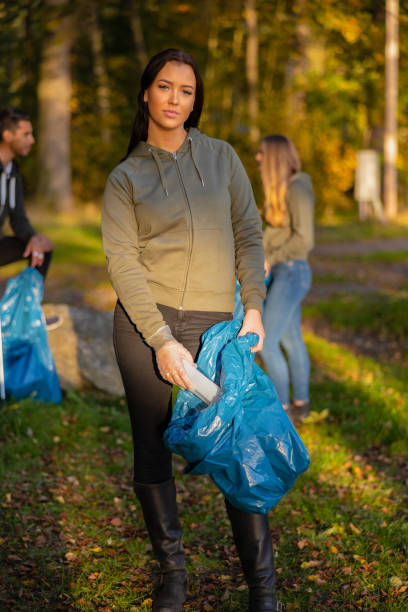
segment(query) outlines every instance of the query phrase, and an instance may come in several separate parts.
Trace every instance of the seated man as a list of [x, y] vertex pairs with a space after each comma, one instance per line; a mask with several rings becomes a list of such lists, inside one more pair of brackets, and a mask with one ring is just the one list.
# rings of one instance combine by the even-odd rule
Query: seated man
[[[27, 156], [30, 152], [32, 146], [35, 141], [29, 115], [17, 109], [2, 109], [0, 113], [0, 267], [24, 258], [29, 258], [31, 266], [35, 267], [45, 278], [51, 259], [53, 246], [49, 238], [35, 232], [28, 219], [25, 212], [22, 180], [17, 163], [14, 159], [16, 155]], [[14, 236], [4, 236], [1, 229], [8, 217]], [[61, 323], [60, 317], [49, 317], [47, 321], [47, 329], [53, 329]]]

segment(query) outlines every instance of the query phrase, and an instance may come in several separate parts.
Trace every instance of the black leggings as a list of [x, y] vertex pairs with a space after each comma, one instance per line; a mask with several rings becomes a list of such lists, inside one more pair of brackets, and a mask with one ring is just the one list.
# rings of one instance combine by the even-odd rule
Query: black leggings
[[[2, 266], [24, 259], [23, 255], [27, 242], [13, 236], [7, 236], [0, 239], [0, 266]], [[45, 279], [52, 256], [52, 252], [44, 252], [44, 260], [41, 266], [37, 266], [36, 268]], [[29, 260], [31, 258], [25, 258]]]
[[[132, 429], [134, 452], [134, 482], [152, 484], [167, 481], [172, 475], [171, 452], [165, 447], [162, 437], [171, 417], [172, 395], [172, 385], [161, 378], [157, 368], [154, 351], [144, 341], [141, 335], [130, 320], [119, 301], [115, 307], [113, 333], [116, 356], [124, 385]], [[232, 319], [232, 314], [224, 312], [180, 311], [166, 306], [158, 305], [166, 323], [171, 329], [174, 337], [190, 351], [195, 360], [200, 347], [200, 338], [204, 331], [216, 323]]]

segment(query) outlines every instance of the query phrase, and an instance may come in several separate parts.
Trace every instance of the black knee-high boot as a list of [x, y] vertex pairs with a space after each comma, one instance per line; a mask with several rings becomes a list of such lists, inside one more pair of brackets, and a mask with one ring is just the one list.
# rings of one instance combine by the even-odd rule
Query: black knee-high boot
[[234, 539], [241, 562], [245, 578], [249, 588], [249, 612], [275, 612], [282, 609], [280, 603], [276, 601], [275, 588], [275, 577], [272, 542], [267, 515], [248, 513], [234, 507], [226, 499], [226, 508], [231, 522]]
[[181, 536], [181, 528], [178, 516], [174, 479], [157, 484], [150, 484], [134, 483], [134, 489], [142, 507], [145, 523], [149, 534], [153, 549], [158, 559], [161, 570], [161, 580], [160, 585], [154, 597], [152, 611], [157, 612], [181, 612], [186, 596], [187, 585], [183, 546]]

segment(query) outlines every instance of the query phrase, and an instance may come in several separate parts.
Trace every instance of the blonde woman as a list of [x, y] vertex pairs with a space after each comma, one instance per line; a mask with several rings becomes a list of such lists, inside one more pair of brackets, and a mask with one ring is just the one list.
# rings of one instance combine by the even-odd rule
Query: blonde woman
[[[293, 422], [299, 422], [309, 414], [309, 385], [310, 363], [301, 330], [301, 303], [311, 286], [311, 273], [307, 258], [314, 244], [314, 194], [310, 175], [300, 171], [301, 165], [295, 146], [287, 137], [278, 134], [267, 136], [262, 140], [256, 157], [261, 175], [264, 193], [263, 217], [266, 224], [264, 232], [265, 274], [271, 277], [264, 308], [263, 319], [266, 336], [261, 354], [265, 367], [276, 388], [280, 400]], [[290, 382], [292, 386], [292, 404], [289, 391]]]

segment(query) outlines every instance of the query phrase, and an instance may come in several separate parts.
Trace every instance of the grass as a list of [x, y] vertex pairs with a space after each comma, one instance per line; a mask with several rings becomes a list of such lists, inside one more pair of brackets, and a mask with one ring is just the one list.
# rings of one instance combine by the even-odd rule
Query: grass
[[[58, 407], [28, 400], [7, 403], [0, 408], [0, 610], [142, 611], [151, 609], [151, 583], [158, 574], [131, 485], [132, 446], [127, 411], [124, 400], [111, 401], [92, 394], [68, 392]], [[357, 356], [310, 333], [306, 338], [312, 361], [312, 416], [300, 431], [312, 457], [311, 467], [270, 515], [270, 526], [274, 538], [279, 597], [289, 610], [307, 612], [339, 610], [368, 610], [387, 612], [408, 610], [407, 532], [408, 414], [407, 370], [397, 365]], [[176, 459], [175, 468], [190, 580], [187, 612], [242, 612], [247, 607], [247, 591], [235, 552], [221, 495], [208, 477], [182, 476], [183, 460]], [[90, 292], [108, 286], [99, 234], [99, 211], [90, 205], [69, 216], [54, 216], [35, 210], [31, 216], [33, 224], [52, 238], [57, 246], [48, 284], [81, 287]], [[367, 330], [377, 337], [407, 338], [406, 295], [337, 298], [304, 307], [307, 317], [323, 317], [335, 328], [347, 330]], [[397, 237], [407, 234], [408, 216], [391, 225], [342, 221], [335, 226], [318, 228], [318, 240], [324, 242]], [[374, 261], [406, 261], [406, 253], [364, 255]], [[1, 269], [2, 277], [11, 276], [22, 264]], [[327, 274], [321, 281], [334, 280]]]
[[[138, 507], [131, 489], [131, 442], [127, 412], [123, 400], [107, 401], [90, 394], [69, 393], [59, 407], [28, 401], [5, 404], [0, 414], [0, 471], [2, 516], [0, 526], [1, 561], [0, 608], [17, 610], [150, 610], [151, 576], [156, 571]], [[312, 458], [311, 467], [269, 517], [275, 545], [279, 596], [290, 610], [368, 610], [401, 611], [407, 609], [408, 578], [406, 552], [408, 518], [407, 503], [408, 410], [407, 374], [369, 359], [359, 360], [351, 353], [310, 334], [306, 337], [314, 366], [312, 392], [314, 413], [301, 432]], [[235, 553], [221, 495], [207, 477], [181, 477], [183, 462], [176, 460], [178, 491], [190, 579], [187, 611], [241, 611], [246, 609], [247, 594]]]
[[334, 299], [322, 300], [313, 304], [308, 304], [303, 307], [303, 312], [307, 318], [322, 318], [330, 324], [334, 329], [371, 332], [379, 337], [399, 340], [400, 345], [408, 348], [408, 319], [406, 315], [408, 308], [408, 297], [401, 295], [371, 294], [366, 296], [356, 295], [348, 295], [338, 296]]
[[[54, 276], [65, 276], [67, 268], [80, 275], [84, 265], [105, 267], [105, 257], [102, 249], [100, 223], [100, 212], [96, 207], [89, 205], [75, 211], [72, 215], [52, 214], [48, 211], [35, 208], [31, 211], [29, 210], [30, 220], [38, 232], [43, 233], [50, 237], [54, 244], [54, 250], [52, 271]], [[3, 276], [8, 276], [11, 270], [18, 269], [25, 264], [17, 263], [0, 270]]]
[[[47, 282], [45, 286], [45, 301], [78, 304], [79, 297], [86, 304], [99, 310], [112, 309], [116, 300], [107, 274], [105, 256], [102, 249], [100, 221], [100, 210], [92, 204], [77, 209], [72, 215], [52, 214], [48, 211], [35, 208], [30, 212], [30, 219], [37, 231], [45, 234], [50, 237], [54, 244], [53, 260], [47, 278]], [[22, 261], [0, 268], [0, 280], [4, 280], [16, 275], [26, 264]]]
[[316, 229], [316, 239], [318, 243], [324, 244], [334, 242], [354, 242], [364, 240], [376, 240], [399, 238], [403, 238], [407, 236], [408, 224], [408, 211], [401, 212], [396, 220], [392, 222], [383, 223], [373, 220], [362, 221], [358, 219], [357, 214], [350, 218], [350, 215], [337, 217], [327, 222], [321, 222]]

